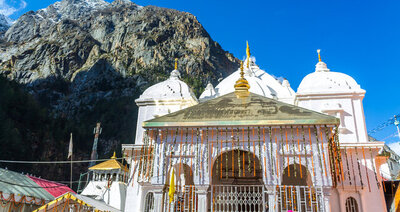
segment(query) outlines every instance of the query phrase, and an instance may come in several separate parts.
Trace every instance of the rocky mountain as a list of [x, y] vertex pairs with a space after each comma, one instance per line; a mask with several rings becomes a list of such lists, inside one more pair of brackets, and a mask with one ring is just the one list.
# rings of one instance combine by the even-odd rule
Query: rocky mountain
[[152, 6], [141, 7], [128, 0], [116, 0], [111, 3], [100, 0], [63, 0], [38, 11], [30, 11], [23, 15], [8, 29], [0, 40], [0, 73], [24, 87], [54, 119], [63, 119], [63, 141], [50, 138], [46, 145], [52, 146], [36, 158], [61, 158], [68, 153], [65, 142], [69, 140], [67, 131], [73, 131], [86, 149], [79, 149], [83, 158], [88, 157], [92, 139], [92, 128], [98, 120], [103, 123], [103, 132], [101, 136], [102, 154], [106, 155], [114, 148], [120, 148], [119, 143], [132, 143], [135, 131], [137, 108], [134, 101], [147, 87], [168, 77], [174, 63], [174, 58], [178, 58], [182, 77], [194, 90], [198, 96], [209, 80], [215, 84], [219, 78], [224, 77], [239, 67], [239, 61], [233, 55], [222, 49], [220, 45], [213, 40], [194, 15], [186, 12]]
[[5, 33], [10, 26], [12, 21], [9, 18], [2, 14], [0, 14], [0, 37]]

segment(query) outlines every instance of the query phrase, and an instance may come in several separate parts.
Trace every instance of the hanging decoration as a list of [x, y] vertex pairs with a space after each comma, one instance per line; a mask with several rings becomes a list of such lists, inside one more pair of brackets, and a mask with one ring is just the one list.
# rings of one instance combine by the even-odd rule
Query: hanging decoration
[[223, 158], [223, 130], [221, 127], [220, 133], [221, 139], [220, 143], [220, 147], [221, 151], [220, 152], [220, 179], [222, 179], [222, 166], [223, 160], [222, 162]]
[[225, 178], [228, 179], [228, 174], [229, 176], [228, 169], [228, 150], [227, 152], [228, 146], [228, 128], [225, 128], [225, 152], [224, 150], [225, 154], [224, 152], [225, 158]]
[[362, 145], [363, 160], [364, 158], [365, 166], [365, 171], [367, 179], [368, 186], [369, 190], [370, 193], [371, 191], [371, 190], [369, 178], [367, 164], [368, 166], [367, 161], [365, 155], [364, 147]]
[[179, 159], [178, 176], [181, 176], [182, 161], [183, 147], [183, 131], [184, 130], [180, 129], [180, 137], [179, 152]]
[[253, 146], [253, 153], [252, 151], [253, 159], [253, 166], [254, 178], [256, 175], [256, 169], [255, 165], [256, 167], [255, 163], [256, 159], [256, 155], [255, 140], [255, 129], [253, 126], [252, 130], [252, 134]]
[[[159, 146], [158, 149], [158, 153], [157, 168], [157, 182], [159, 182], [160, 165], [161, 155], [162, 157], [161, 151], [162, 153], [161, 149], [163, 148], [163, 140], [164, 136], [163, 133], [163, 129], [160, 129], [160, 144], [157, 146]], [[133, 164], [132, 162], [131, 164]]]
[[[299, 129], [297, 126], [296, 128], [297, 141], [298, 145], [298, 153], [300, 154], [298, 154], [300, 169], [300, 174], [301, 180], [303, 176], [302, 173], [302, 162], [301, 153], [300, 140], [299, 133]], [[304, 150], [304, 154], [306, 154], [305, 149]], [[305, 148], [304, 144], [303, 147], [304, 148]]]
[[[270, 150], [270, 155], [271, 171], [271, 176], [275, 176], [274, 173], [274, 169], [276, 162], [276, 161], [277, 154], [275, 158], [273, 155], [273, 143], [272, 132], [272, 128], [270, 127], [266, 129], [268, 129], [269, 138]], [[277, 171], [275, 168], [275, 172]], [[273, 159], [274, 159], [276, 159], [274, 161]], [[273, 162], [275, 161], [275, 163]]]
[[198, 176], [199, 176], [199, 136], [200, 138], [199, 128], [196, 128], [196, 137], [195, 152], [194, 156], [196, 164], [195, 165], [195, 175]]
[[[209, 161], [210, 154], [209, 153], [209, 129], [207, 126], [206, 131], [206, 137], [205, 152], [205, 161]], [[212, 164], [210, 163], [206, 163], [206, 165], [205, 169], [208, 173], [209, 171], [209, 164]]]
[[231, 146], [232, 152], [231, 150], [232, 158], [232, 177], [235, 177], [235, 159], [234, 144], [234, 130], [235, 129], [231, 128]]
[[[326, 167], [325, 153], [324, 140], [323, 136], [322, 135], [322, 129], [320, 126], [319, 130], [321, 138], [321, 143], [322, 153], [322, 157], [324, 160], [324, 165], [325, 177], [328, 177], [328, 171]], [[317, 129], [314, 130], [316, 130], [315, 132], [317, 133]], [[327, 142], [329, 142], [328, 139]], [[343, 170], [343, 167], [342, 168]]]
[[211, 128], [211, 148], [210, 152], [211, 150], [210, 155], [210, 176], [209, 178], [212, 182], [213, 171], [213, 167], [212, 163], [214, 162], [213, 157], [214, 159], [213, 154], [213, 147], [214, 139], [213, 141], [214, 134], [214, 130], [215, 129]]
[[375, 165], [375, 163], [373, 159], [374, 158], [373, 156], [371, 147], [369, 147], [369, 149], [371, 161], [372, 166], [374, 174], [378, 189], [380, 188], [380, 184], [378, 179], [376, 170]]
[[200, 179], [202, 179], [203, 175], [202, 177], [203, 169], [203, 159], [202, 161], [203, 155], [203, 149], [204, 129], [200, 129], [200, 137], [201, 135], [200, 140], [201, 140], [199, 154], [198, 159], [199, 157], [198, 162], [199, 160], [200, 169], [199, 174], [200, 172]]
[[264, 163], [264, 173], [265, 171], [264, 175], [266, 180], [267, 180], [267, 167], [266, 169], [267, 165], [266, 160], [267, 156], [266, 153], [267, 155], [266, 149], [266, 145], [265, 132], [265, 128], [262, 129], [263, 135], [263, 143], [264, 155], [263, 153], [264, 157], [263, 155]]
[[259, 157], [258, 156], [259, 162], [259, 169], [262, 170], [262, 153], [261, 144], [261, 140], [260, 127], [257, 128], [258, 140], [258, 145], [259, 143], [258, 147]]
[[[165, 138], [165, 142], [163, 142], [163, 161], [162, 172], [165, 173], [166, 173], [168, 169], [167, 164], [167, 158], [166, 156], [168, 148], [168, 128], [166, 128], [165, 135], [166, 135]], [[165, 183], [167, 179], [167, 177], [164, 173], [165, 178], [163, 178], [163, 183]]]
[[[317, 126], [314, 125], [314, 129], [313, 129], [315, 136], [317, 150], [318, 154], [319, 168], [321, 172], [321, 176], [323, 176], [323, 168], [322, 168], [323, 166], [321, 157], [322, 155], [324, 159], [324, 153], [322, 149], [322, 154], [321, 154], [319, 141], [318, 136], [318, 130]], [[323, 143], [323, 139], [321, 142]], [[310, 128], [309, 129], [310, 131]]]
[[156, 142], [158, 138], [158, 129], [155, 134], [154, 140], [153, 141], [153, 145], [151, 146], [150, 159], [149, 164], [150, 162], [150, 177], [152, 177], [153, 176], [154, 166], [155, 150]]
[[357, 184], [354, 165], [353, 159], [352, 152], [350, 149], [351, 166], [352, 165], [353, 178], [355, 183], [354, 182], [355, 191], [357, 191]]
[[240, 147], [240, 138], [239, 134], [240, 130], [238, 127], [236, 130], [237, 143], [237, 147], [238, 163], [238, 176], [241, 177], [241, 162]]
[[[190, 153], [190, 166], [192, 171], [193, 169], [193, 156], [194, 158], [193, 149], [194, 151], [193, 144], [194, 146], [193, 141], [193, 131], [194, 131], [192, 127], [191, 129], [191, 138]], [[191, 170], [191, 177], [193, 173], [192, 172]]]
[[358, 153], [357, 147], [354, 147], [356, 156], [357, 165], [360, 179], [360, 181], [362, 189], [363, 189], [364, 186], [362, 178], [361, 167], [359, 158]]
[[286, 157], [287, 161], [288, 177], [290, 177], [290, 167], [289, 154], [289, 150], [288, 139], [287, 134], [287, 130], [286, 128], [284, 129], [285, 133], [286, 148], [286, 152], [287, 156]]
[[219, 153], [219, 130], [217, 126], [216, 131], [216, 155], [215, 153], [216, 157], [215, 163], [216, 165], [216, 176], [219, 176], [219, 163], [218, 159]]
[[276, 128], [274, 128], [275, 145], [276, 155], [276, 171], [277, 183], [279, 183], [279, 175], [280, 171], [279, 166], [279, 162], [280, 158], [278, 152], [278, 142], [277, 137]]
[[352, 185], [351, 175], [350, 173], [350, 169], [348, 161], [347, 150], [345, 146], [344, 149], [345, 159], [346, 161], [347, 173], [350, 186], [351, 185]]
[[294, 135], [293, 126], [291, 126], [291, 139], [292, 147], [290, 152], [288, 152], [292, 155], [293, 155], [294, 172], [294, 177], [298, 177], [296, 176], [297, 174], [296, 161], [295, 146], [295, 142]]
[[250, 168], [251, 164], [251, 160], [250, 155], [251, 150], [250, 139], [250, 129], [248, 126], [247, 131], [247, 136], [248, 146], [247, 151], [248, 149], [248, 155], [247, 153], [248, 157], [249, 164], [248, 167], [248, 172], [251, 173], [251, 166]]
[[313, 149], [311, 135], [311, 131], [310, 127], [308, 128], [309, 142], [311, 154], [312, 172], [313, 170], [314, 181], [316, 178], [316, 176], [314, 166], [313, 153]]
[[[285, 163], [286, 158], [285, 155], [284, 146], [283, 148], [284, 142], [283, 137], [282, 126], [280, 126], [279, 130], [280, 138], [279, 147], [280, 145], [279, 149], [282, 153], [282, 168], [283, 172], [282, 170], [283, 175], [285, 175], [286, 166]], [[288, 163], [287, 165], [289, 165]]]
[[305, 136], [305, 130], [303, 126], [302, 125], [301, 136], [303, 140], [303, 147], [305, 162], [307, 168], [307, 170], [309, 166], [308, 165], [307, 149], [306, 146], [307, 146]]

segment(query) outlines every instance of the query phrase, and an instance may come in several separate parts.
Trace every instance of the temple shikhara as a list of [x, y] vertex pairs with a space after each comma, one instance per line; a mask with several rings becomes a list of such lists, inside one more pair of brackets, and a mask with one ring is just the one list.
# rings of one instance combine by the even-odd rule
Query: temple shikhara
[[247, 46], [247, 57], [240, 68], [215, 86], [209, 83], [198, 100], [188, 85], [180, 79], [177, 62], [168, 79], [150, 87], [135, 101], [139, 108], [135, 144], [123, 144], [123, 156], [129, 165], [129, 169], [114, 161], [113, 169], [103, 165], [92, 168], [94, 172], [92, 181], [83, 192], [96, 199], [96, 186], [114, 181], [106, 196], [109, 204], [119, 210], [129, 212], [175, 212], [270, 211], [320, 211], [333, 212], [386, 211], [384, 192], [385, 188], [379, 170], [381, 164], [385, 162], [385, 157], [379, 154], [385, 143], [368, 140], [362, 102], [365, 92], [353, 78], [345, 74], [331, 71], [322, 60], [318, 51], [319, 60], [314, 71], [305, 77], [295, 93], [287, 79], [279, 80], [260, 69]]

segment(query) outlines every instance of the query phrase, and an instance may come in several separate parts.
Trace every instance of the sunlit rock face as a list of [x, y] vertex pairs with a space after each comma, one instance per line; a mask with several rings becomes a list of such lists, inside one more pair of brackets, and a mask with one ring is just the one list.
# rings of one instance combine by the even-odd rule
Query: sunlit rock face
[[[188, 13], [175, 10], [151, 6], [141, 7], [127, 0], [117, 0], [111, 3], [100, 0], [62, 0], [36, 12], [31, 11], [23, 15], [8, 29], [0, 43], [0, 73], [4, 74], [9, 78], [26, 85], [35, 93], [44, 94], [57, 114], [73, 115], [77, 107], [88, 106], [99, 100], [108, 99], [121, 96], [133, 96], [137, 98], [148, 86], [167, 79], [175, 58], [179, 58], [179, 68], [182, 72], [182, 79], [191, 85], [195, 94], [199, 95], [208, 81], [216, 83], [218, 78], [225, 77], [238, 67], [238, 60], [231, 54], [223, 50], [218, 43], [212, 40], [195, 16]], [[60, 81], [67, 84], [67, 89], [55, 92], [51, 87], [58, 87]], [[80, 103], [75, 107], [75, 101]]]

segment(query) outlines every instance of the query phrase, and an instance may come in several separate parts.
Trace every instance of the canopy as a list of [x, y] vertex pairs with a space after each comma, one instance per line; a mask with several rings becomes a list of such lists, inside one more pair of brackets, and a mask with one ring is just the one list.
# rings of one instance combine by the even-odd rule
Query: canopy
[[[119, 212], [121, 211], [117, 209], [110, 206], [103, 202], [81, 195], [74, 193], [68, 192], [54, 200], [43, 206], [33, 211], [34, 212], [56, 211], [65, 211], [62, 209], [68, 208], [73, 210], [74, 211], [79, 211], [77, 210], [81, 209], [84, 211], [91, 211], [93, 210], [97, 212], [107, 211], [108, 212]], [[84, 208], [87, 209], [91, 209], [89, 210], [83, 210]]]
[[290, 104], [284, 103], [276, 100], [252, 93], [248, 97], [242, 98], [238, 98], [234, 93], [230, 93], [223, 96], [195, 105], [191, 107], [144, 122], [143, 127], [155, 127], [206, 126], [234, 126], [269, 125], [318, 125], [322, 124], [331, 125], [339, 125], [339, 119], [335, 117], [327, 115]]
[[62, 194], [68, 192], [74, 192], [69, 187], [63, 184], [39, 178], [19, 173], [5, 169], [0, 168], [0, 192], [7, 194], [13, 194], [19, 196], [35, 197], [36, 198], [48, 201], [52, 200]]

